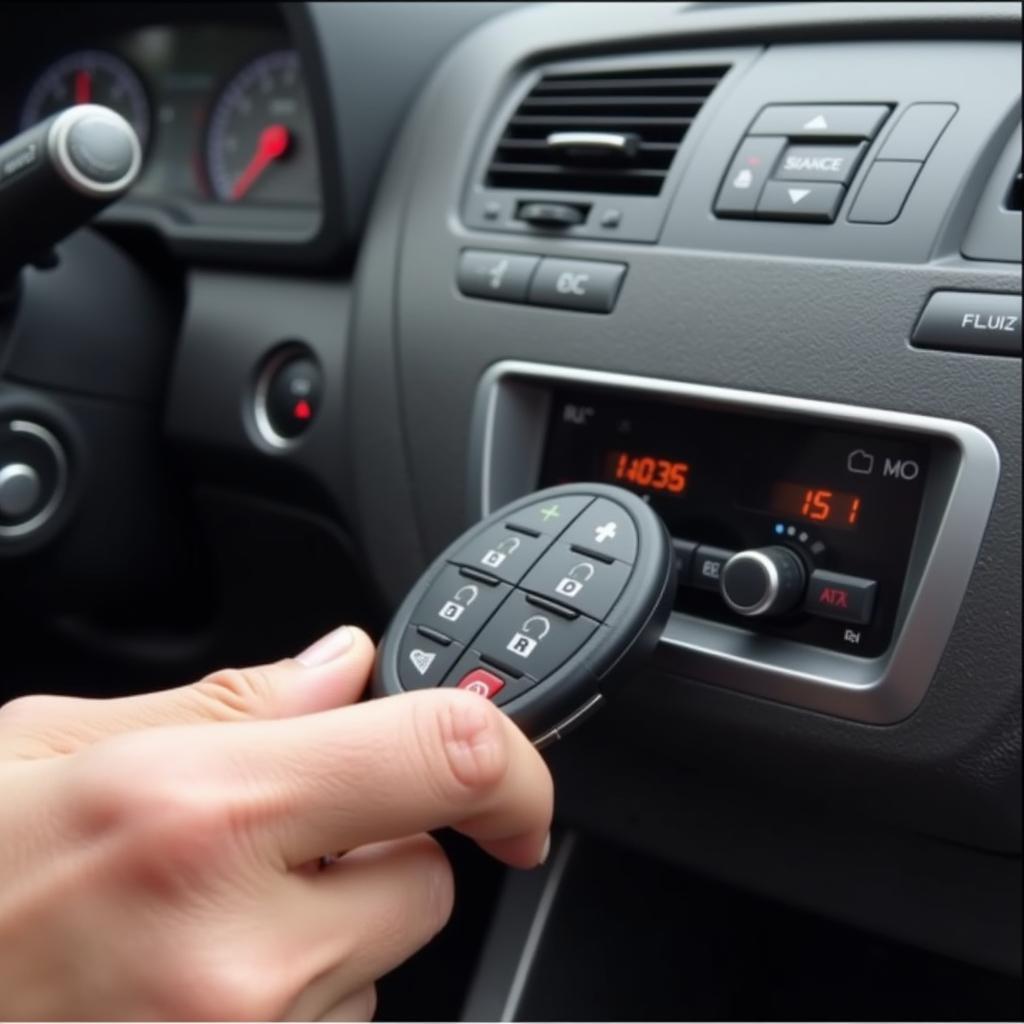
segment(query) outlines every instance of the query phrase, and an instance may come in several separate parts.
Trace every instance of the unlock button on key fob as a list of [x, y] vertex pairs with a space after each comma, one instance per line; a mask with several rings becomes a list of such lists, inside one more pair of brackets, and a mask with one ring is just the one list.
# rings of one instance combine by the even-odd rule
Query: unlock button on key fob
[[487, 577], [482, 573], [463, 574], [455, 565], [445, 568], [417, 606], [412, 618], [413, 624], [428, 627], [463, 643], [468, 643], [497, 608], [511, 589], [509, 585]]
[[528, 601], [525, 594], [517, 592], [510, 596], [472, 644], [486, 660], [539, 680], [553, 672], [578, 650], [597, 628], [597, 623], [581, 615], [571, 619]]
[[555, 601], [595, 618], [604, 619], [624, 589], [629, 578], [631, 567], [623, 562], [608, 563], [572, 550], [568, 545], [556, 544], [545, 554], [528, 574], [521, 585], [526, 590]]
[[490, 574], [510, 583], [516, 583], [521, 579], [551, 542], [552, 537], [534, 535], [512, 527], [497, 524], [472, 539], [450, 559], [457, 563]]

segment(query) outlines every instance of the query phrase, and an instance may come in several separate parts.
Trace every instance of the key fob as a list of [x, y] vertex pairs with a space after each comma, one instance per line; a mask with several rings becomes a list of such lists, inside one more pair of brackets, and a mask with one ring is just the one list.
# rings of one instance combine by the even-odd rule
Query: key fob
[[370, 693], [378, 697], [431, 687], [459, 687], [491, 700], [512, 718], [539, 747], [554, 741], [602, 704], [607, 693], [651, 654], [670, 614], [676, 587], [676, 566], [669, 535], [661, 519], [643, 500], [622, 488], [590, 483], [559, 486], [539, 491], [508, 504], [464, 533], [435, 560], [401, 604], [379, 645]]

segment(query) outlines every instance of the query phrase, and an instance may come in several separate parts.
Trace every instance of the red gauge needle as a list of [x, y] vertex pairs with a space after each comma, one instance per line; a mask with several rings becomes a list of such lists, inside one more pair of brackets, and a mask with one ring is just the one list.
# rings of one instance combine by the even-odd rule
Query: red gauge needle
[[285, 154], [291, 142], [291, 136], [287, 127], [281, 124], [272, 124], [264, 128], [258, 140], [256, 152], [232, 188], [231, 198], [236, 201], [242, 199], [271, 162]]
[[74, 80], [74, 95], [76, 104], [85, 104], [91, 102], [92, 92], [92, 76], [87, 70], [80, 70], [75, 73]]

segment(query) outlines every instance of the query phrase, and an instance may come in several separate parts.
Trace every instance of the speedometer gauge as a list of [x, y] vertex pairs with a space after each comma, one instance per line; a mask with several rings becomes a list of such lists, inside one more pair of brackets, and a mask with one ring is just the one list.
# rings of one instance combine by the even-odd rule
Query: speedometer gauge
[[144, 149], [150, 126], [150, 110], [143, 85], [135, 71], [115, 54], [100, 50], [84, 50], [69, 54], [48, 67], [33, 84], [22, 110], [21, 129], [26, 129], [55, 113], [77, 104], [92, 103], [108, 107], [123, 116], [134, 128]]
[[319, 202], [319, 173], [311, 112], [297, 53], [290, 49], [267, 54], [246, 65], [226, 86], [216, 104], [210, 121], [207, 144], [207, 173], [212, 193], [221, 201], [314, 205]]

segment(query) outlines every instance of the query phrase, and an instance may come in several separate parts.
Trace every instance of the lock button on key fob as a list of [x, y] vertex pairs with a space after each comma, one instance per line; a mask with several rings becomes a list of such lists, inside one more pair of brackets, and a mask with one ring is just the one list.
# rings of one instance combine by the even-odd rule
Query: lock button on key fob
[[379, 645], [371, 692], [378, 697], [431, 686], [461, 688], [494, 702], [540, 746], [560, 737], [602, 703], [615, 684], [624, 684], [652, 652], [670, 615], [676, 584], [676, 563], [666, 527], [649, 505], [630, 492], [610, 485], [585, 483], [549, 488], [510, 503], [460, 537], [432, 564], [401, 605]]

